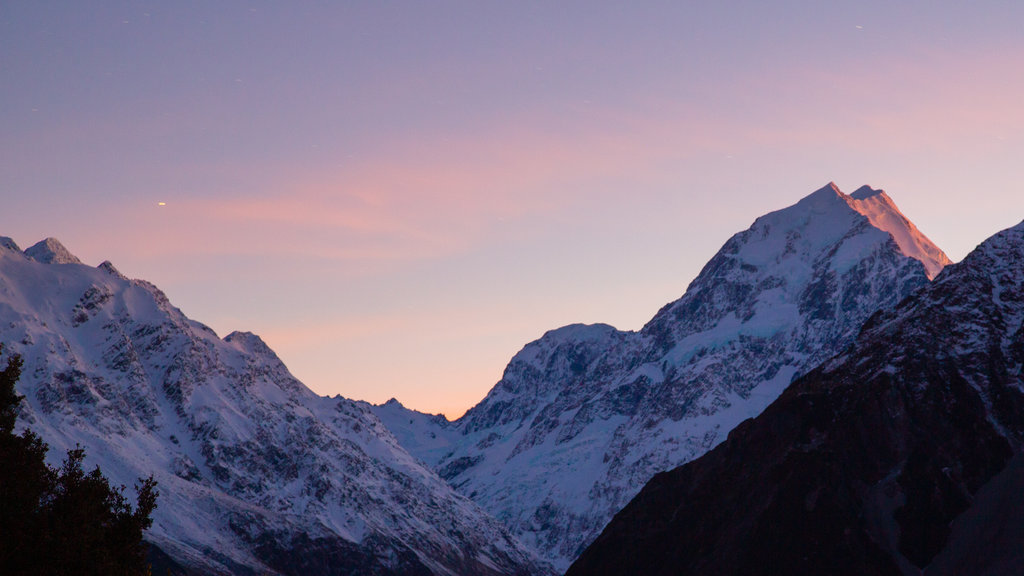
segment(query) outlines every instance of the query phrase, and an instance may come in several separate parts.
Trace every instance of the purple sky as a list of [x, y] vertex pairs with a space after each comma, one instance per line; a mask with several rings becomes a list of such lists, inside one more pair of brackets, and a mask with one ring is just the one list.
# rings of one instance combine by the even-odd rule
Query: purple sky
[[258, 332], [301, 380], [318, 392], [381, 402], [393, 396], [418, 409], [456, 416], [485, 395], [514, 353], [547, 330], [571, 322], [601, 322], [636, 330], [664, 304], [675, 299], [725, 240], [765, 212], [787, 206], [833, 179], [847, 193], [864, 183], [886, 189], [908, 217], [956, 261], [993, 232], [1024, 219], [1024, 4], [1016, 2], [857, 2], [842, 8], [819, 2], [670, 2], [345, 3], [135, 2], [42, 3], [4, 2], [0, 9], [0, 232], [25, 246], [54, 235], [88, 264], [110, 259], [128, 276], [152, 280], [187, 314], [224, 334], [236, 329]]

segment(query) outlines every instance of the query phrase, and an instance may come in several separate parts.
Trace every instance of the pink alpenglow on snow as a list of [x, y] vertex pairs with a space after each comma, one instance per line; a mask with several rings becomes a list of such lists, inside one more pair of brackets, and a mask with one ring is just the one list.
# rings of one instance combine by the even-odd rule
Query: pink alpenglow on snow
[[874, 189], [866, 185], [859, 188], [848, 197], [850, 204], [854, 209], [868, 217], [873, 225], [891, 234], [904, 253], [922, 262], [927, 270], [929, 279], [933, 279], [945, 266], [952, 263], [945, 253], [920, 232], [915, 225], [904, 216], [885, 192], [880, 189]]

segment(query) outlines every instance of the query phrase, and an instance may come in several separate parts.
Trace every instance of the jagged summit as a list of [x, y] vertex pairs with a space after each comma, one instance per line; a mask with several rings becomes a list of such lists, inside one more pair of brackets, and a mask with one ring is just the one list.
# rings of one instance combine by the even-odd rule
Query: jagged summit
[[[666, 339], [681, 342], [688, 333], [701, 332], [719, 323], [719, 338], [734, 337], [749, 331], [748, 325], [767, 323], [775, 333], [794, 317], [779, 306], [797, 304], [802, 314], [818, 306], [813, 296], [817, 290], [834, 291], [844, 289], [835, 283], [861, 263], [870, 260], [883, 245], [895, 240], [893, 251], [906, 257], [930, 279], [950, 260], [906, 219], [884, 191], [863, 187], [859, 189], [861, 200], [847, 195], [831, 182], [792, 205], [757, 218], [749, 229], [735, 234], [705, 266], [688, 288], [684, 297], [664, 307], [643, 329], [668, 344]], [[813, 314], [817, 318], [842, 316], [842, 308], [833, 309], [831, 304]], [[722, 323], [734, 311], [740, 322]], [[849, 295], [867, 302], [866, 295]], [[770, 288], [751, 291], [750, 286]]]
[[885, 194], [884, 190], [880, 189], [874, 189], [868, 185], [863, 185], [852, 193], [851, 192], [850, 197], [856, 200], [863, 200], [870, 197], [881, 194]]
[[82, 264], [82, 262], [75, 256], [58, 240], [52, 237], [48, 237], [25, 250], [25, 254], [34, 260], [42, 263], [53, 264]]
[[248, 331], [235, 331], [224, 337], [224, 342], [235, 345], [240, 350], [260, 355], [265, 355], [273, 357], [275, 361], [279, 360], [276, 355], [262, 339], [260, 336]]
[[806, 197], [826, 197], [837, 196], [841, 197], [845, 195], [835, 182], [831, 181]]
[[793, 206], [770, 213], [762, 217], [766, 217], [781, 212], [789, 212], [809, 210], [813, 213], [823, 213], [833, 209], [841, 209], [842, 205], [842, 200], [845, 196], [835, 183], [831, 182], [804, 197]]
[[953, 262], [902, 213], [888, 195], [882, 189], [874, 190], [867, 186], [863, 186], [849, 196], [851, 207], [868, 218], [872, 225], [890, 234], [904, 254], [918, 260], [925, 266], [929, 279], [933, 279], [944, 267]]
[[115, 277], [123, 280], [127, 280], [127, 277], [122, 274], [109, 260], [106, 260], [96, 267]]
[[[824, 245], [835, 241], [838, 235], [846, 233], [855, 220], [851, 220], [855, 213], [867, 218], [872, 226], [890, 235], [904, 254], [921, 262], [924, 266], [929, 279], [934, 278], [951, 260], [911, 222], [906, 218], [885, 191], [864, 185], [849, 195], [844, 194], [835, 183], [830, 182], [794, 205], [768, 214], [756, 220], [753, 228], [759, 228], [766, 239], [772, 229], [783, 229], [787, 231], [787, 243], [791, 241], [794, 234], [799, 235], [799, 243], [809, 247]], [[773, 249], [768, 249], [773, 257], [779, 254]]]
[[[4, 249], [20, 257], [43, 264], [70, 264], [83, 265], [82, 261], [66, 248], [57, 238], [49, 237], [37, 243], [23, 251], [12, 238], [0, 235], [0, 249]], [[95, 267], [116, 278], [123, 280], [128, 280], [108, 259]]]
[[21, 253], [21, 249], [13, 239], [9, 237], [5, 236], [0, 236], [0, 247], [7, 250], [16, 252]]

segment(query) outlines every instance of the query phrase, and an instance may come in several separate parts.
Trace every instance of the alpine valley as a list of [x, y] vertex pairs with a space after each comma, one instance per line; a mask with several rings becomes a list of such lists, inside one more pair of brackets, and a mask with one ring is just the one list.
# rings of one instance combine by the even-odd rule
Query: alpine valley
[[563, 571], [652, 476], [700, 456], [724, 440], [739, 423], [760, 413], [795, 379], [852, 344], [865, 321], [879, 309], [890, 309], [923, 287], [951, 261], [901, 213], [885, 192], [865, 186], [847, 196], [831, 183], [789, 207], [758, 218], [751, 227], [728, 240], [679, 299], [665, 306], [638, 332], [625, 332], [606, 325], [573, 325], [550, 331], [518, 352], [488, 396], [455, 422], [407, 410], [396, 401], [372, 408], [407, 449], [502, 522], [525, 543]]
[[[796, 502], [764, 491], [803, 489], [785, 482], [821, 483], [822, 502], [843, 496], [873, 498], [872, 553], [900, 567], [919, 567], [945, 550], [938, 526], [957, 515], [987, 481], [1011, 467], [1019, 437], [1012, 371], [1020, 375], [1020, 293], [998, 268], [1019, 262], [1012, 232], [983, 253], [945, 271], [951, 261], [902, 214], [885, 192], [865, 186], [848, 195], [830, 183], [789, 207], [763, 216], [726, 242], [677, 301], [667, 304], [639, 331], [622, 331], [606, 325], [572, 325], [550, 331], [515, 355], [487, 397], [456, 421], [407, 409], [396, 400], [380, 405], [318, 396], [298, 381], [256, 335], [238, 332], [223, 337], [185, 316], [151, 283], [125, 278], [109, 262], [88, 267], [52, 238], [23, 251], [11, 239], [0, 239], [0, 343], [26, 360], [18, 389], [25, 397], [19, 422], [44, 438], [55, 462], [77, 443], [116, 485], [154, 474], [161, 494], [148, 537], [160, 566], [185, 574], [546, 575], [564, 571], [605, 531], [572, 570], [581, 573], [632, 573], [639, 553], [663, 568], [680, 524], [739, 548], [765, 536], [750, 526], [771, 526], [788, 511], [733, 498], [760, 495], [779, 507]], [[939, 371], [918, 382], [938, 382], [955, 369], [917, 359], [939, 352], [938, 337], [950, 339], [947, 356], [980, 358], [949, 399], [927, 385], [878, 393], [902, 398], [902, 404], [869, 407], [905, 415], [969, 403], [965, 423], [978, 432], [977, 462], [954, 466], [953, 455], [973, 437], [939, 418], [897, 420], [889, 436], [858, 435], [837, 424], [855, 400], [833, 407], [824, 399], [860, 380], [890, 385], [910, 368]], [[882, 460], [865, 457], [864, 483], [847, 489], [828, 462], [830, 434], [867, 445], [897, 441]], [[801, 406], [794, 429], [759, 423], [788, 404]], [[947, 469], [951, 492], [936, 491], [944, 507], [936, 514], [918, 481], [941, 486]], [[933, 425], [957, 446], [913, 444]], [[899, 532], [907, 515], [930, 523], [919, 532]], [[807, 470], [780, 466], [805, 447]], [[1008, 383], [990, 391], [978, 383], [990, 372]], [[695, 573], [715, 573], [711, 556], [694, 562]], [[729, 519], [710, 523], [718, 501]], [[967, 291], [977, 288], [990, 298], [976, 303]], [[882, 422], [871, 423], [878, 435], [890, 429]], [[943, 561], [958, 562], [958, 547]], [[692, 465], [664, 474], [711, 451]], [[1008, 397], [1010, 414], [997, 410]], [[637, 500], [618, 514], [654, 478]]]
[[12, 240], [0, 238], [0, 335], [5, 357], [16, 352], [25, 360], [17, 391], [25, 397], [18, 422], [40, 435], [50, 446], [49, 459], [59, 463], [67, 449], [80, 445], [86, 449], [86, 466], [97, 465], [114, 484], [132, 485], [140, 477], [155, 476], [160, 494], [148, 538], [159, 575], [168, 567], [175, 574], [404, 575], [548, 575], [551, 569], [528, 552], [499, 523], [408, 454], [370, 411], [349, 399], [319, 397], [292, 376], [278, 358], [256, 335], [235, 332], [221, 339], [211, 329], [187, 318], [152, 284], [123, 277], [108, 261], [95, 268], [84, 265], [55, 240], [48, 239], [22, 252]]

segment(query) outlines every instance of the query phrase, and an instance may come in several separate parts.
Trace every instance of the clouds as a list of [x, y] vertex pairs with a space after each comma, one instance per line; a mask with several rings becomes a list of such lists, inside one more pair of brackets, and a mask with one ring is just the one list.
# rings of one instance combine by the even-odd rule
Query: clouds
[[[220, 181], [210, 179], [199, 192], [182, 191], [174, 195], [164, 212], [139, 215], [140, 206], [133, 202], [112, 205], [126, 233], [139, 234], [144, 240], [133, 247], [150, 253], [191, 251], [224, 254], [286, 254], [297, 250], [335, 260], [374, 259], [397, 261], [444, 257], [500, 239], [517, 220], [554, 215], [592, 201], [598, 190], [590, 185], [644, 171], [652, 150], [663, 140], [661, 122], [627, 126], [606, 122], [574, 126], [562, 133], [552, 132], [545, 124], [511, 123], [474, 134], [451, 135], [437, 141], [397, 140], [387, 154], [374, 157], [344, 158], [336, 165], [309, 167], [305, 161], [285, 158], [259, 169], [268, 179], [250, 188], [231, 184], [230, 174]], [[183, 236], [182, 230], [196, 231]]]

